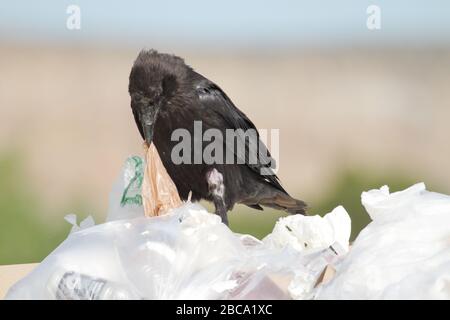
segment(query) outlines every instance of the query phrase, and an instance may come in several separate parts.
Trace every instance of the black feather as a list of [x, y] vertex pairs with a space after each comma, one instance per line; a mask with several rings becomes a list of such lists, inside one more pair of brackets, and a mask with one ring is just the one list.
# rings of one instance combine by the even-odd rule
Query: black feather
[[[199, 80], [195, 81], [194, 84], [201, 102], [207, 106], [207, 108], [213, 110], [217, 116], [222, 118], [229, 129], [243, 129], [244, 131], [251, 129], [257, 130], [255, 126], [249, 118], [240, 110], [236, 107], [228, 96], [214, 83], [197, 73]], [[244, 141], [246, 146], [245, 161], [246, 165], [256, 173], [260, 174], [263, 167], [273, 174], [263, 176], [265, 179], [275, 187], [281, 191], [286, 192], [279, 182], [279, 178], [274, 173], [270, 166], [276, 162], [271, 156], [265, 145], [261, 142], [259, 143], [259, 147], [263, 147], [255, 151], [249, 143], [248, 140]], [[258, 162], [254, 164], [249, 163], [249, 158], [248, 154], [251, 152], [257, 152], [258, 156], [257, 158]], [[259, 140], [259, 133], [258, 135], [258, 142]]]

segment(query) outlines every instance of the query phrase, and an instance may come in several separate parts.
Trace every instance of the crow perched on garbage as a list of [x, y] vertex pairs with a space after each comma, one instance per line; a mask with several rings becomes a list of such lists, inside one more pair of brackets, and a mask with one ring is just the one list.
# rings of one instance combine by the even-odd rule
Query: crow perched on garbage
[[[249, 118], [235, 106], [228, 96], [215, 84], [186, 65], [183, 59], [173, 55], [159, 53], [154, 50], [142, 50], [138, 56], [132, 68], [129, 79], [129, 90], [133, 115], [142, 138], [149, 144], [153, 142], [169, 175], [175, 184], [181, 199], [186, 200], [191, 192], [193, 202], [203, 199], [214, 203], [216, 211], [224, 223], [228, 224], [227, 211], [232, 209], [235, 203], [241, 203], [259, 210], [263, 210], [262, 206], [283, 210], [292, 214], [305, 214], [306, 204], [302, 201], [292, 198], [282, 187], [277, 176], [273, 172], [274, 161], [256, 132], [256, 143], [250, 140], [254, 135], [244, 136], [246, 132], [255, 133], [256, 128]], [[214, 158], [213, 163], [204, 157], [208, 145], [213, 139], [200, 136], [200, 141], [195, 135], [200, 123], [203, 132], [214, 128], [214, 145], [223, 147], [222, 155], [217, 150], [210, 153]], [[190, 148], [178, 153], [185, 161], [174, 160], [174, 151], [180, 142], [180, 136], [174, 138], [173, 134], [177, 129], [184, 133], [189, 132], [191, 139], [185, 143]], [[239, 132], [231, 143], [226, 138], [229, 129]], [[237, 149], [244, 146], [244, 151]]]

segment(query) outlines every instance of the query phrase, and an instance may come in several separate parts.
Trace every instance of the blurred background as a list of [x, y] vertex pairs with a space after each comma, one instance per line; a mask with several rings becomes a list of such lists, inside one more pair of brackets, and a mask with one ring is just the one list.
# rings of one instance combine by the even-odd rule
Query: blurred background
[[[278, 174], [286, 188], [292, 195], [307, 201], [313, 214], [325, 214], [342, 203], [352, 217], [352, 239], [370, 220], [360, 202], [360, 192], [387, 184], [394, 192], [422, 180], [433, 191], [450, 193], [450, 89], [450, 1], [367, 1], [361, 0], [323, 1], [246, 1], [230, 0], [222, 3], [203, 0], [185, 1], [74, 1], [46, 0], [33, 2], [18, 0], [0, 4], [0, 265], [40, 261], [67, 236], [70, 226], [62, 219], [66, 214], [75, 213], [82, 219], [91, 213], [98, 224], [105, 220], [108, 204], [108, 194], [127, 156], [142, 153], [142, 143], [131, 114], [127, 89], [129, 71], [140, 49], [153, 48], [182, 56], [196, 70], [220, 85], [240, 109], [252, 119], [258, 128], [280, 128], [280, 154]], [[238, 205], [231, 214], [231, 227], [234, 231], [249, 233], [261, 238], [271, 230], [281, 213], [267, 210], [263, 213]], [[379, 25], [374, 30], [371, 18], [370, 4], [379, 7]], [[79, 29], [73, 23], [73, 8], [75, 4], [80, 12]]]

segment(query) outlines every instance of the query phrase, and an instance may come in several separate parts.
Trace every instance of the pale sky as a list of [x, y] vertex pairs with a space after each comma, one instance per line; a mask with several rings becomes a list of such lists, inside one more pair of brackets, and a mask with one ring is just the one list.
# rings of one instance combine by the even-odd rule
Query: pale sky
[[[0, 9], [0, 41], [10, 40], [28, 42], [86, 43], [93, 45], [104, 43], [139, 46], [149, 45], [153, 46], [162, 44], [175, 47], [238, 48], [290, 48], [314, 46], [362, 46], [373, 45], [396, 46], [400, 45], [425, 46], [433, 45], [448, 46], [450, 42], [450, 1], [440, 0], [391, 0], [377, 1], [355, 0], [283, 0], [275, 1], [253, 0], [229, 0], [225, 1], [201, 0], [185, 1], [181, 0], [157, 1], [134, 0], [128, 1], [86, 0], [71, 1], [61, 0], [49, 0], [33, 1], [17, 0], [11, 1], [1, 0]], [[66, 7], [71, 4], [79, 5], [81, 12], [81, 30], [67, 30], [66, 25]], [[381, 10], [381, 30], [371, 31], [366, 28], [366, 8], [372, 4], [378, 5]]]

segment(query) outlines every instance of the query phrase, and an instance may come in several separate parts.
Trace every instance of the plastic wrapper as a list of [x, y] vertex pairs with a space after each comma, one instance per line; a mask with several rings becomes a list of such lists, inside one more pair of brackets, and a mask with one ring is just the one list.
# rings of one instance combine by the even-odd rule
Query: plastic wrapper
[[349, 239], [351, 231], [351, 221], [345, 209], [341, 205], [331, 212], [323, 217], [317, 216], [305, 216], [291, 215], [279, 220], [275, 225], [273, 232], [267, 236], [264, 240], [267, 246], [280, 249], [288, 246], [297, 251], [304, 253], [316, 252], [327, 248], [335, 243], [340, 243], [341, 247], [349, 248]]
[[145, 168], [142, 191], [143, 203], [145, 215], [150, 217], [165, 214], [171, 209], [179, 207], [182, 203], [175, 185], [168, 174], [160, 158], [156, 147], [152, 144], [147, 148], [144, 143], [144, 147], [146, 150], [146, 162], [147, 164]]
[[[301, 270], [305, 274], [309, 274], [309, 264], [319, 257], [304, 255], [289, 248], [285, 250], [274, 250], [266, 247], [263, 242], [253, 238], [250, 244], [248, 238], [233, 233], [216, 215], [209, 213], [199, 205], [187, 203], [163, 216], [116, 220], [75, 231], [29, 275], [13, 287], [7, 295], [7, 299], [109, 299], [113, 298], [138, 299], [292, 299], [293, 281]], [[312, 290], [322, 270], [328, 265], [323, 261], [302, 284], [308, 283], [308, 287]]]
[[373, 221], [360, 233], [354, 242], [349, 253], [339, 266], [335, 276], [332, 281], [322, 287], [317, 297], [321, 299], [450, 299], [450, 197], [445, 195], [427, 191], [423, 183], [419, 183], [401, 192], [389, 193], [388, 186], [362, 193], [362, 203]]
[[107, 215], [107, 221], [122, 219], [128, 219], [138, 217], [142, 217], [144, 214], [142, 191], [142, 187], [144, 180], [144, 174], [145, 162], [140, 156], [132, 156], [127, 158], [121, 171], [113, 186], [109, 196], [109, 203]]
[[[233, 233], [221, 220], [219, 216], [209, 213], [200, 205], [187, 202], [176, 208], [168, 209], [165, 215], [146, 217], [139, 196], [143, 187], [144, 165], [135, 157], [131, 157], [126, 162], [120, 178], [116, 182], [111, 193], [107, 222], [97, 225], [89, 217], [77, 225], [75, 215], [65, 217], [74, 226], [68, 238], [27, 276], [11, 288], [7, 295], [7, 299], [286, 299], [312, 297], [319, 277], [332, 259], [326, 258], [331, 252], [328, 246], [335, 241], [333, 226], [339, 226], [330, 222], [323, 225], [310, 223], [313, 217], [282, 218], [277, 224], [285, 227], [275, 229], [271, 236], [261, 241], [251, 236]], [[282, 231], [289, 226], [295, 231], [294, 237], [304, 240], [305, 234], [301, 230], [312, 231], [308, 238], [311, 242], [322, 244], [308, 251], [300, 250], [286, 242], [273, 240], [284, 238]], [[324, 234], [324, 228], [334, 234], [325, 241], [319, 240]], [[342, 238], [344, 247], [348, 242], [349, 234]], [[337, 259], [339, 255], [332, 253]]]

